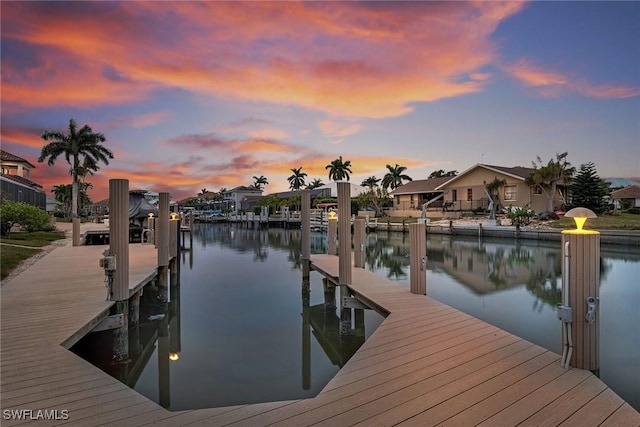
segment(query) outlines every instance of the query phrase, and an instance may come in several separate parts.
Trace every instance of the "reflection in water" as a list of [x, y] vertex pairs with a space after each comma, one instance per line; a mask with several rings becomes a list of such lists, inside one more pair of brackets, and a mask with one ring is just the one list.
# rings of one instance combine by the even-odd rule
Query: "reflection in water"
[[[481, 240], [430, 234], [427, 244], [427, 295], [467, 313], [557, 353], [561, 351], [561, 327], [556, 308], [561, 301], [561, 246], [559, 242], [551, 242], [485, 238]], [[610, 387], [636, 408], [640, 409], [640, 337], [636, 325], [640, 324], [640, 312], [637, 308], [640, 298], [640, 252], [638, 248], [604, 244], [601, 248], [600, 271], [600, 377]], [[369, 234], [367, 244], [367, 268], [409, 287], [408, 237], [395, 233]]]
[[[168, 307], [158, 304], [152, 288], [146, 289], [142, 298], [139, 328], [130, 331], [131, 362], [127, 366], [110, 366], [110, 350], [96, 338], [104, 333], [89, 334], [93, 344], [82, 341], [74, 350], [146, 396], [173, 410], [222, 406], [309, 397], [316, 395], [383, 320], [370, 310], [354, 310], [352, 318], [352, 334], [340, 337], [340, 308], [335, 306], [335, 288], [322, 283], [320, 274], [311, 271], [301, 258], [299, 230], [255, 230], [226, 225], [200, 224], [195, 227], [192, 249], [182, 255], [181, 286], [171, 287]], [[561, 295], [561, 256], [559, 243], [486, 238], [479, 240], [433, 235], [427, 241], [427, 295], [555, 352], [560, 352], [560, 325], [556, 311]], [[640, 299], [640, 250], [627, 248], [603, 246], [601, 251], [600, 318], [601, 337], [600, 376], [608, 385], [636, 408], [640, 408], [640, 336], [635, 329], [640, 320], [637, 304]], [[408, 235], [399, 233], [369, 233], [366, 240], [365, 256], [366, 268], [408, 287], [409, 276]], [[325, 233], [311, 233], [312, 253], [325, 253], [328, 249]], [[167, 314], [163, 319], [149, 321], [159, 314]], [[104, 361], [95, 361], [95, 355], [103, 356]]]
[[[335, 299], [325, 304], [325, 294], [319, 273], [309, 271], [309, 263], [301, 259], [300, 230], [252, 230], [220, 225], [196, 225], [191, 247], [182, 252], [180, 259], [183, 266], [179, 275], [171, 274], [172, 278], [180, 277], [181, 286], [171, 282], [169, 303], [159, 303], [154, 286], [145, 287], [141, 305], [141, 320], [137, 334], [130, 333], [130, 339], [136, 339], [138, 351], [131, 352], [129, 364], [112, 367], [109, 356], [110, 350], [99, 333], [91, 334], [74, 351], [170, 411], [312, 397], [320, 391], [382, 321], [382, 317], [375, 312], [355, 313], [357, 335], [340, 338]], [[312, 252], [323, 251], [323, 235], [312, 235]]]

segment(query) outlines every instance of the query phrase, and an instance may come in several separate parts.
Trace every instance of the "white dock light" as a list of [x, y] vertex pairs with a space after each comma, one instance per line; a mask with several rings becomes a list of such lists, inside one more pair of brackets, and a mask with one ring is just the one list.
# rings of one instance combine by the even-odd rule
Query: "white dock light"
[[582, 232], [586, 233], [590, 233], [590, 231], [583, 230], [583, 226], [588, 218], [596, 218], [597, 216], [593, 211], [587, 208], [579, 207], [570, 210], [563, 216], [570, 217], [574, 219], [576, 225], [576, 229], [574, 232], [582, 233]]

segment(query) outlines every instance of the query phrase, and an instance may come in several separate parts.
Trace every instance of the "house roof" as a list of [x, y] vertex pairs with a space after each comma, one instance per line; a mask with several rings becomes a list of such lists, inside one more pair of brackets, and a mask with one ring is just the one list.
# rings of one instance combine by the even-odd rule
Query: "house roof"
[[252, 186], [239, 186], [227, 191], [227, 193], [236, 192], [262, 192], [262, 190]]
[[437, 178], [432, 178], [420, 180], [415, 180], [408, 182], [392, 191], [390, 194], [394, 196], [408, 194], [415, 194], [436, 192], [440, 192], [437, 187], [452, 179], [452, 177], [439, 177]]
[[2, 161], [15, 162], [19, 162], [24, 163], [28, 165], [32, 168], [35, 168], [35, 166], [25, 159], [13, 154], [7, 152], [3, 150], [0, 150], [0, 157]]
[[640, 198], [640, 185], [632, 185], [627, 187], [613, 191], [610, 195], [611, 199], [629, 199]]
[[1, 174], [2, 177], [33, 188], [38, 189], [43, 189], [42, 185], [36, 183], [26, 178], [17, 175]]
[[[271, 193], [265, 197], [274, 197], [272, 196], [278, 197], [282, 199], [289, 199], [298, 195], [302, 195], [300, 191], [292, 190], [290, 191]], [[321, 187], [314, 189], [310, 190], [310, 198], [316, 198], [326, 193], [330, 190], [325, 187]]]
[[464, 171], [455, 177], [451, 178], [447, 181], [438, 186], [438, 190], [446, 184], [449, 184], [478, 168], [482, 168], [515, 178], [516, 179], [524, 181], [534, 170], [533, 168], [522, 167], [520, 166], [511, 167], [507, 167], [492, 165], [480, 164], [475, 164], [475, 165]]

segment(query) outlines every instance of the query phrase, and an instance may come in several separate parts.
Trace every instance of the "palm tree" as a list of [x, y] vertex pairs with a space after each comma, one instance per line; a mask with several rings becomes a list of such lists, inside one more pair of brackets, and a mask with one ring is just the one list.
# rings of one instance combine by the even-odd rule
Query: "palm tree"
[[493, 220], [496, 219], [496, 212], [500, 204], [499, 189], [505, 186], [508, 182], [504, 179], [500, 179], [494, 176], [494, 180], [490, 182], [485, 184], [486, 191], [489, 198], [489, 209], [490, 211], [489, 218]]
[[72, 184], [72, 194], [71, 213], [73, 218], [77, 217], [78, 207], [79, 177], [87, 174], [87, 169], [94, 171], [98, 169], [97, 162], [109, 163], [109, 159], [113, 159], [113, 153], [102, 145], [107, 140], [102, 133], [94, 133], [87, 124], [78, 130], [74, 119], [69, 120], [68, 134], [45, 131], [41, 137], [46, 141], [51, 141], [42, 148], [38, 162], [42, 162], [48, 158], [48, 166], [54, 165], [58, 156], [63, 155], [71, 166]]
[[318, 178], [315, 178], [311, 183], [307, 184], [306, 188], [310, 190], [323, 186], [324, 184], [322, 180]]
[[305, 178], [307, 174], [301, 171], [302, 167], [297, 168], [292, 168], [293, 175], [287, 178], [291, 189], [295, 191], [296, 190], [300, 190], [305, 184]]
[[371, 176], [366, 179], [362, 181], [361, 186], [366, 187], [368, 187], [372, 192], [381, 180], [379, 179], [374, 176]]
[[209, 192], [206, 188], [202, 188], [200, 194], [203, 195], [207, 193], [209, 193]]
[[254, 176], [253, 175], [254, 183], [254, 187], [261, 190], [262, 189], [264, 185], [268, 185], [269, 183], [267, 179], [267, 178], [262, 175], [260, 177]]
[[53, 186], [52, 191], [54, 197], [58, 202], [62, 203], [64, 210], [66, 216], [70, 213], [71, 202], [72, 200], [72, 184], [61, 184]]
[[393, 167], [387, 163], [386, 167], [390, 172], [386, 173], [382, 180], [382, 187], [386, 189], [391, 188], [392, 191], [404, 184], [403, 181], [412, 181], [412, 178], [402, 173], [408, 168], [401, 166], [397, 164]]
[[349, 174], [353, 172], [350, 170], [351, 162], [348, 160], [343, 162], [341, 155], [338, 159], [336, 159], [326, 166], [325, 169], [329, 169], [329, 180], [340, 181], [345, 178], [348, 182], [350, 178]]

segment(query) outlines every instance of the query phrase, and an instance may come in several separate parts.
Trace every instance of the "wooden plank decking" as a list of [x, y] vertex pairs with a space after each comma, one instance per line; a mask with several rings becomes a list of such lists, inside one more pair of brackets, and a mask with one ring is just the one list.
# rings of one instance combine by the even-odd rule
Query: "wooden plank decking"
[[[0, 365], [2, 425], [136, 426], [145, 425], [240, 425], [251, 426], [274, 425], [439, 425], [640, 425], [640, 414], [587, 371], [561, 369], [558, 355], [424, 296], [412, 295], [405, 289], [363, 269], [354, 269], [352, 290], [360, 297], [390, 313], [387, 318], [316, 398], [189, 411], [169, 412], [73, 354], [60, 344], [70, 346], [104, 316], [112, 303], [106, 301], [102, 270], [98, 266], [98, 259], [104, 247], [64, 246], [53, 251], [1, 288], [1, 358]], [[155, 270], [156, 252], [153, 246], [130, 245], [130, 289], [147, 280]], [[32, 409], [32, 418], [40, 410], [68, 410], [68, 420], [4, 420], [5, 410]], [[313, 268], [333, 277], [337, 275], [337, 257], [313, 256]]]

